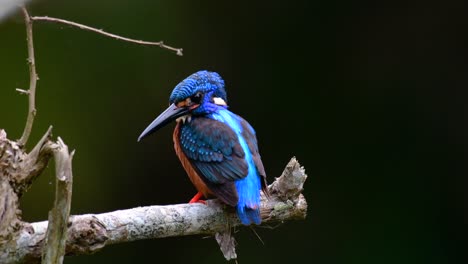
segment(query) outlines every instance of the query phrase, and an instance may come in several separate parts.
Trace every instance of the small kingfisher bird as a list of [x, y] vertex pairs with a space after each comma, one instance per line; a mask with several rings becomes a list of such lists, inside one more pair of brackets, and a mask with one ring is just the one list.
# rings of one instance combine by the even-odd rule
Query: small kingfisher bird
[[207, 197], [214, 195], [226, 204], [236, 208], [238, 216], [243, 225], [261, 224], [260, 207], [260, 189], [267, 195], [266, 182], [266, 175], [259, 152], [255, 132], [251, 125], [241, 117], [228, 110], [226, 92], [224, 86], [224, 81], [217, 72], [200, 71], [191, 75], [178, 84], [173, 90], [169, 99], [170, 106], [156, 118], [139, 136], [138, 141], [176, 119], [176, 126], [173, 134], [173, 138], [175, 151], [182, 165], [198, 192], [189, 202], [202, 202], [202, 196]]

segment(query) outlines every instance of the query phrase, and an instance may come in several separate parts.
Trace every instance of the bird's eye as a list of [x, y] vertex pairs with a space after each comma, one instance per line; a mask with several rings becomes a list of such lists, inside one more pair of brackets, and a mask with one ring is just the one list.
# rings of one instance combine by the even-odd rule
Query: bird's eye
[[191, 102], [194, 104], [200, 104], [202, 98], [202, 94], [199, 92], [194, 95], [190, 97]]

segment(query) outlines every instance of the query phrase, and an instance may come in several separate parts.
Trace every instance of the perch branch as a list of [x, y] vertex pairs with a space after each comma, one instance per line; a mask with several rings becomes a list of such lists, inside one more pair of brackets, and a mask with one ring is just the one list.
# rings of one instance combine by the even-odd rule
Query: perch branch
[[35, 62], [34, 48], [33, 41], [33, 22], [25, 6], [21, 7], [23, 13], [26, 30], [27, 37], [28, 59], [29, 71], [30, 75], [29, 79], [30, 79], [29, 89], [27, 90], [28, 100], [28, 114], [26, 124], [21, 138], [17, 141], [19, 146], [24, 146], [27, 142], [29, 138], [32, 128], [34, 120], [36, 113], [35, 99], [35, 95], [37, 80], [39, 79], [36, 71]]
[[91, 31], [111, 38], [124, 41], [138, 44], [143, 45], [158, 46], [165, 49], [176, 52], [177, 55], [181, 56], [184, 54], [182, 53], [183, 49], [181, 48], [175, 48], [164, 44], [163, 41], [156, 42], [152, 42], [140, 40], [137, 40], [129, 38], [106, 32], [100, 29], [95, 28], [82, 24], [62, 19], [58, 18], [51, 17], [45, 16], [33, 16], [30, 20], [37, 21], [46, 21], [55, 23], [64, 24], [82, 29], [83, 30]]
[[[66, 250], [66, 254], [70, 255], [89, 254], [93, 253], [108, 245], [146, 239], [193, 235], [212, 235], [225, 231], [227, 226], [235, 227], [241, 225], [234, 212], [216, 200], [208, 200], [207, 205], [201, 204], [182, 204], [162, 206], [149, 206], [98, 214], [91, 214], [72, 216], [69, 223]], [[261, 213], [262, 219], [262, 226], [269, 226], [296, 219], [302, 219], [306, 218], [307, 204], [301, 192], [303, 184], [308, 175], [294, 157], [288, 164], [281, 177], [277, 178], [269, 187], [270, 194], [269, 198], [262, 197]], [[36, 260], [40, 258], [42, 245], [48, 224], [46, 221], [31, 224], [30, 228], [24, 228], [20, 233], [16, 243], [16, 248], [8, 252], [0, 251], [0, 263], [14, 263], [26, 260]], [[295, 182], [295, 186], [288, 183]]]
[[56, 171], [56, 185], [54, 206], [49, 213], [49, 220], [47, 229], [45, 247], [43, 251], [43, 256], [42, 260], [44, 264], [62, 264], [65, 252], [65, 248], [67, 237], [69, 216], [70, 212], [72, 192], [72, 159], [74, 152], [69, 153], [68, 148], [59, 136], [58, 142], [50, 146], [54, 155]]

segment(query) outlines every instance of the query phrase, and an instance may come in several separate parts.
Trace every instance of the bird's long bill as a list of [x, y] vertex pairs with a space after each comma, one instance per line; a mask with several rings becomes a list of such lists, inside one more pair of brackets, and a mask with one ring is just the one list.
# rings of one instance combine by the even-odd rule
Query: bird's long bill
[[138, 141], [139, 141], [172, 121], [188, 113], [189, 109], [186, 107], [178, 107], [174, 104], [171, 104], [168, 108], [157, 117], [141, 134], [138, 139]]

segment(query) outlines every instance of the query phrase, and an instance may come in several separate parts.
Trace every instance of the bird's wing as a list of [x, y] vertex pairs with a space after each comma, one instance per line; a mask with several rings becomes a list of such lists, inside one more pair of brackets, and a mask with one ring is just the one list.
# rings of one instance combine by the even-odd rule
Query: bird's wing
[[181, 127], [180, 136], [180, 144], [181, 148], [192, 165], [198, 171], [200, 176], [210, 190], [217, 196], [225, 202], [233, 206], [237, 204], [238, 196], [237, 192], [235, 188], [234, 181], [246, 177], [248, 173], [248, 165], [245, 159], [245, 154], [235, 132], [227, 125], [221, 122], [208, 118], [198, 117], [187, 124]]
[[207, 118], [199, 118], [192, 120], [189, 124], [182, 126], [180, 136], [180, 145], [187, 157], [208, 181], [218, 184], [244, 178], [248, 172], [248, 165], [244, 158], [245, 154], [240, 144], [236, 133], [227, 125], [221, 122]]
[[265, 171], [259, 152], [257, 140], [255, 132], [251, 125], [246, 121], [240, 117], [239, 117], [241, 121], [242, 131], [242, 135], [243, 137], [246, 141], [250, 151], [252, 155], [252, 158], [259, 174], [262, 178], [261, 182], [264, 193], [268, 195], [267, 190], [266, 174]]

